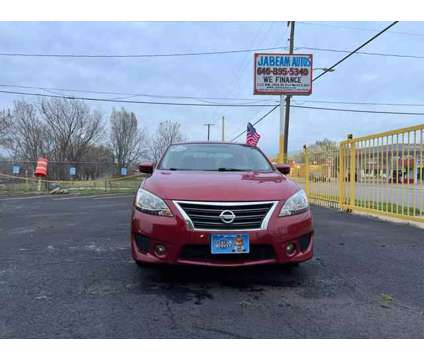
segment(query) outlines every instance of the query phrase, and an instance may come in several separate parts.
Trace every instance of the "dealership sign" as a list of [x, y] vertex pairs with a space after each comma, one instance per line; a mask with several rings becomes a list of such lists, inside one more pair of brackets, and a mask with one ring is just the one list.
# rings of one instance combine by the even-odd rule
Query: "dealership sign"
[[310, 95], [312, 92], [312, 54], [295, 54], [271, 53], [255, 53], [254, 58], [254, 95]]

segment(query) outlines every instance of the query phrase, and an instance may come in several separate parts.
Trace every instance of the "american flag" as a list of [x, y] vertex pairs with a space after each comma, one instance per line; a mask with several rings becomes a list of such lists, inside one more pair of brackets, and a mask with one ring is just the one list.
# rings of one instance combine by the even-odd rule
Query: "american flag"
[[259, 141], [260, 137], [260, 135], [256, 130], [253, 125], [249, 122], [247, 125], [247, 130], [246, 143], [249, 145], [256, 146]]

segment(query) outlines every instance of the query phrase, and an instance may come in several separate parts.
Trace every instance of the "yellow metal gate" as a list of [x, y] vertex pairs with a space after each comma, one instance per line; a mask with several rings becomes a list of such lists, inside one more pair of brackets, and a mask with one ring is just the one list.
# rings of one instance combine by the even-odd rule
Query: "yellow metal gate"
[[356, 138], [351, 137], [337, 145], [316, 149], [305, 147], [304, 153], [303, 176], [296, 179], [305, 189], [311, 201], [319, 204], [336, 207], [349, 211], [353, 210], [411, 220], [420, 222], [424, 222], [424, 190], [423, 186], [424, 176], [424, 124]]

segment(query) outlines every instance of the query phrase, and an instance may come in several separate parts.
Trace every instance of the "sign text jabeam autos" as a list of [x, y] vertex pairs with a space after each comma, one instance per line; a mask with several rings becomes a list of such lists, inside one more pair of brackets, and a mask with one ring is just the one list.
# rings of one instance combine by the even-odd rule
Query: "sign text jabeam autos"
[[259, 95], [310, 95], [312, 92], [312, 54], [291, 54], [293, 55], [278, 53], [256, 53], [254, 56], [254, 94]]

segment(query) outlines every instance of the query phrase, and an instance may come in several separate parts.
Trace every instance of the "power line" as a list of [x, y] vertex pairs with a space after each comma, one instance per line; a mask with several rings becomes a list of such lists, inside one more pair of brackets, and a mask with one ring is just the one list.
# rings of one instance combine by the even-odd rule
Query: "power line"
[[[179, 99], [186, 99], [207, 100], [242, 101], [254, 101], [258, 102], [258, 98], [249, 98], [227, 97], [206, 97], [192, 96], [170, 95], [155, 94], [143, 93], [134, 93], [126, 92], [110, 91], [88, 90], [80, 89], [58, 88], [53, 87], [35, 86], [18, 85], [4, 84], [0, 84], [0, 87], [15, 88], [28, 89], [32, 89], [46, 91], [57, 91], [68, 92], [89, 93], [93, 94], [116, 95], [132, 97], [145, 97], [156, 98]], [[264, 99], [263, 101], [274, 101], [276, 100], [270, 99]], [[54, 94], [58, 95], [69, 96], [63, 94]]]
[[[325, 74], [333, 69], [341, 63], [343, 62], [362, 48], [374, 40], [392, 27], [399, 22], [395, 21], [372, 37], [364, 43], [337, 62], [330, 67], [325, 69], [321, 74], [312, 79], [312, 83], [313, 82], [321, 77]], [[278, 104], [270, 111], [255, 122], [255, 124], [257, 124], [262, 121], [277, 108], [281, 105]], [[231, 141], [235, 140], [246, 132], [246, 130], [244, 130]], [[306, 108], [308, 107], [304, 107], [302, 108]], [[300, 106], [295, 106], [298, 107]], [[319, 109], [322, 110], [324, 109]], [[354, 111], [357, 112], [359, 111]]]
[[[42, 54], [20, 53], [0, 53], [0, 56], [17, 57], [39, 57], [48, 58], [52, 57], [61, 58], [142, 58], [165, 57], [201, 56], [202, 55], [222, 55], [236, 53], [242, 53], [260, 51], [278, 50], [287, 49], [287, 47], [281, 46], [276, 47], [249, 49], [235, 50], [208, 52], [186, 53], [153, 54], [123, 55], [99, 55], [77, 54], [74, 55], [70, 54]], [[370, 52], [364, 52], [356, 51], [356, 55], [374, 56], [389, 57], [415, 59], [419, 60], [424, 59], [424, 55], [400, 54], [392, 53]], [[349, 50], [326, 48], [303, 46], [297, 46], [294, 50], [305, 50], [340, 53], [350, 53]]]
[[288, 47], [282, 46], [275, 47], [262, 48], [250, 49], [242, 49], [230, 50], [214, 51], [192, 52], [183, 53], [147, 54], [112, 54], [114, 55], [102, 54], [93, 55], [89, 54], [60, 54], [56, 53], [52, 54], [38, 53], [8, 53], [4, 52], [0, 53], [0, 56], [13, 57], [40, 57], [71, 58], [142, 58], [165, 57], [179, 57], [190, 56], [211, 55], [228, 54], [261, 51], [278, 50], [285, 49]]
[[[392, 57], [403, 58], [420, 59], [424, 59], [424, 56], [417, 55], [397, 54], [390, 53], [370, 52], [363, 52], [357, 51], [356, 54], [361, 55], [375, 56]], [[350, 53], [350, 51], [348, 50], [332, 49], [328, 48], [306, 47], [301, 47], [297, 49], [301, 49], [319, 51], [327, 52], [346, 53]]]
[[392, 27], [398, 23], [398, 21], [394, 21], [396, 22], [393, 22], [388, 26], [376, 34], [364, 43], [351, 52], [331, 66], [325, 69], [322, 73], [315, 77], [314, 77], [313, 81], [315, 81], [321, 77], [328, 72], [332, 70], [337, 66], [346, 60], [358, 51], [380, 36], [387, 31]]
[[[83, 54], [52, 54], [30, 53], [0, 53], [0, 56], [13, 57], [35, 57], [52, 58], [50, 57], [59, 58], [142, 58], [165, 57], [179, 57], [190, 56], [213, 55], [221, 55], [237, 53], [243, 53], [259, 51], [266, 51], [288, 49], [284, 46], [277, 46], [275, 47], [231, 50], [204, 52], [180, 53], [156, 54], [141, 54], [113, 55], [101, 54], [97, 55]], [[420, 59], [424, 59], [424, 56], [419, 55], [403, 54], [372, 52], [362, 52], [358, 51], [355, 53], [359, 55], [391, 57], [401, 58]], [[341, 53], [350, 53], [349, 50], [326, 48], [303, 46], [297, 46], [294, 50], [306, 50]]]
[[[381, 114], [395, 115], [416, 116], [424, 116], [424, 113], [420, 112], [402, 112], [388, 111], [368, 110], [352, 109], [340, 108], [318, 107], [309, 106], [295, 105], [291, 105], [291, 107], [296, 108], [316, 110], [330, 111], [343, 112], [358, 113]], [[255, 125], [260, 122], [264, 119], [281, 105], [278, 104], [256, 121], [252, 124]], [[238, 138], [243, 135], [247, 131], [245, 130], [232, 139], [231, 142], [235, 141]]]
[[51, 95], [40, 93], [21, 92], [15, 91], [0, 90], [0, 93], [19, 95], [34, 96], [44, 97], [51, 98], [58, 98], [72, 100], [80, 100], [101, 102], [122, 103], [138, 104], [155, 105], [174, 106], [215, 107], [269, 107], [273, 104], [231, 104], [217, 103], [213, 104], [203, 103], [195, 103], [173, 102], [144, 101], [129, 100], [117, 99], [99, 98], [89, 97], [76, 96], [58, 95]]
[[292, 107], [297, 108], [308, 109], [319, 110], [334, 111], [345, 112], [360, 113], [381, 114], [402, 115], [424, 116], [424, 113], [420, 112], [401, 112], [389, 111], [367, 110], [354, 109], [336, 108], [320, 107], [308, 106], [296, 105], [292, 105]]
[[[244, 61], [248, 58], [251, 58], [249, 53], [249, 55], [248, 56], [244, 56], [240, 59], [242, 63], [241, 63], [239, 67], [238, 66], [239, 75], [237, 80], [233, 82], [228, 82], [227, 80], [227, 89], [229, 83], [234, 83], [234, 84], [238, 83], [240, 76], [242, 73], [242, 66], [244, 65]], [[217, 117], [217, 116], [221, 109], [220, 108], [216, 108], [211, 112], [210, 117], [211, 121], [215, 121]], [[259, 32], [256, 32], [256, 34], [254, 40], [251, 44], [252, 48], [256, 46], [256, 42]], [[232, 90], [230, 94], [233, 95], [235, 92], [235, 86], [232, 86]], [[235, 72], [232, 72], [231, 74], [234, 80], [236, 79], [235, 76]], [[264, 27], [265, 23], [263, 23], [265, 22], [261, 23], [261, 27]]]
[[[225, 90], [229, 89], [229, 95], [232, 96], [236, 94], [237, 86], [234, 86], [234, 84], [238, 84], [240, 81], [239, 89], [243, 88], [241, 85], [243, 79], [246, 74], [245, 67], [249, 64], [249, 60], [251, 60], [251, 54], [247, 54], [239, 58], [241, 62], [237, 69], [238, 71], [232, 73], [233, 81], [227, 82], [227, 86], [226, 86]], [[255, 34], [254, 39], [248, 46], [254, 47], [258, 46], [263, 42], [257, 42], [259, 39], [259, 35], [264, 29], [267, 24], [269, 29], [272, 25], [272, 23], [268, 24], [265, 22], [260, 23], [260, 31], [258, 28]], [[219, 112], [220, 108], [215, 108], [211, 115], [212, 121], [215, 121]], [[269, 30], [263, 33], [266, 37], [266, 33], [270, 33]], [[259, 109], [260, 112], [263, 109]], [[224, 127], [224, 124], [221, 125]]]
[[[0, 84], [0, 87], [18, 88], [27, 89], [34, 89], [46, 91], [62, 91], [69, 92], [90, 93], [95, 94], [118, 95], [133, 97], [164, 98], [165, 99], [190, 99], [202, 101], [210, 100], [233, 101], [246, 101], [258, 104], [273, 106], [278, 100], [270, 98], [259, 100], [256, 98], [228, 97], [208, 97], [192, 96], [170, 95], [158, 94], [138, 93], [111, 91], [91, 90], [77, 89], [61, 88], [38, 86], [15, 85], [5, 84]], [[380, 102], [355, 101], [335, 100], [293, 100], [299, 104], [310, 103], [335, 104], [350, 105], [390, 106], [411, 107], [420, 107], [424, 106], [424, 103], [402, 103]], [[56, 94], [55, 95], [72, 97], [72, 95]]]
[[[50, 95], [35, 93], [30, 93], [6, 91], [0, 91], [0, 93], [35, 96], [54, 98], [59, 98], [71, 100], [81, 100], [103, 102], [125, 103], [154, 105], [175, 106], [188, 106], [211, 107], [268, 107], [273, 105], [261, 104], [216, 104], [188, 103], [166, 102], [137, 101], [125, 100], [117, 100], [100, 98], [78, 97], [70, 96]], [[297, 108], [317, 110], [337, 111], [342, 112], [362, 113], [381, 114], [404, 115], [424, 116], [424, 113], [414, 112], [404, 112], [384, 111], [368, 110], [352, 109], [338, 108], [316, 107], [297, 105], [292, 105], [292, 107]], [[281, 105], [277, 104], [259, 119], [252, 124], [256, 125], [264, 119]], [[233, 141], [246, 132], [245, 130], [232, 140]]]
[[397, 103], [379, 102], [375, 102], [347, 101], [325, 100], [304, 100], [302, 101], [298, 101], [296, 102], [301, 104], [299, 105], [306, 103], [313, 103], [332, 104], [353, 105], [360, 105], [381, 106], [390, 106], [411, 107], [420, 107], [424, 106], [424, 103]]
[[[252, 124], [253, 125], [255, 125], [262, 121], [264, 119], [274, 111], [281, 105], [279, 104], [277, 105], [276, 105], [269, 111]], [[231, 140], [231, 142], [235, 142], [234, 141], [245, 133], [246, 133], [247, 130], [245, 130], [243, 131]]]
[[[291, 107], [296, 108], [316, 110], [330, 111], [343, 112], [358, 113], [379, 114], [394, 115], [417, 116], [424, 116], [424, 113], [418, 112], [401, 112], [389, 111], [367, 110], [354, 109], [338, 108], [320, 107], [316, 107], [296, 105], [291, 105]], [[281, 105], [276, 105], [269, 111], [256, 121], [252, 124], [255, 125], [263, 120]], [[245, 130], [239, 134], [231, 140], [233, 142], [247, 131]]]
[[[360, 31], [364, 31], [371, 32], [378, 31], [378, 29], [372, 28], [367, 28], [355, 27], [347, 26], [341, 25], [343, 26], [332, 24], [325, 23], [309, 22], [305, 22], [299, 21], [296, 23], [299, 23], [305, 25], [316, 26], [327, 27], [343, 29]], [[403, 32], [397, 31], [392, 31], [388, 34], [393, 34], [411, 36], [424, 37], [424, 34], [420, 33]]]

